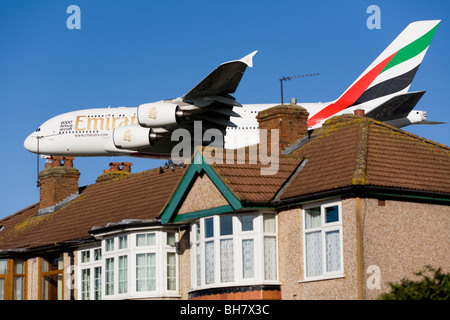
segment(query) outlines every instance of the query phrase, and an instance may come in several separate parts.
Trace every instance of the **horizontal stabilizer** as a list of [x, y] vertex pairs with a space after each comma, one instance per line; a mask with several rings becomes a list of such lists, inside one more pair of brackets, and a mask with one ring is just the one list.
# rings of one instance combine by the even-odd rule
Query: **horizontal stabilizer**
[[446, 122], [432, 121], [425, 120], [420, 122], [415, 123], [413, 124], [426, 125], [431, 125], [442, 124], [446, 124]]
[[400, 118], [407, 117], [410, 112], [415, 106], [421, 98], [426, 91], [420, 91], [418, 92], [412, 92], [399, 95], [396, 96], [387, 101], [366, 114], [366, 116], [374, 119], [383, 122]]

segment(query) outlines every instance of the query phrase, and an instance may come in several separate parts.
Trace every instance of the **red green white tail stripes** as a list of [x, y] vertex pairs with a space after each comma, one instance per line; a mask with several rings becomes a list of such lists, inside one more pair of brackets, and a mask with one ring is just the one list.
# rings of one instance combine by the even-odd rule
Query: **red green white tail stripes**
[[403, 31], [359, 77], [338, 99], [310, 117], [308, 121], [309, 128], [345, 109], [349, 107], [365, 103], [369, 103], [376, 99], [384, 97], [389, 98], [396, 94], [407, 92], [416, 72], [422, 61], [441, 20], [434, 20], [432, 21], [420, 21], [412, 23]]

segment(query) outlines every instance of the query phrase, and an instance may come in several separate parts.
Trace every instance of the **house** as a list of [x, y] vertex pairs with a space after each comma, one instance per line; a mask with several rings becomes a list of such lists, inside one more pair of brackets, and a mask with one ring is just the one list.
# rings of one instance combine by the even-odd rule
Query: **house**
[[[111, 169], [100, 176], [97, 183], [81, 188], [77, 184], [78, 174], [71, 158], [57, 158], [41, 172], [41, 201], [0, 221], [0, 297], [4, 299], [188, 299], [192, 300], [211, 299], [375, 299], [389, 288], [388, 283], [409, 276], [426, 265], [450, 269], [449, 249], [450, 205], [450, 148], [371, 119], [356, 115], [343, 115], [329, 120], [321, 129], [309, 134], [306, 126], [307, 112], [297, 105], [283, 105], [263, 111], [258, 116], [261, 133], [272, 132], [268, 137], [261, 136], [261, 145], [218, 155], [207, 148], [197, 149], [190, 164], [181, 166], [172, 165], [134, 174], [129, 173], [130, 164], [111, 164]], [[263, 156], [270, 150], [279, 152], [280, 156], [272, 159], [276, 164], [265, 161]]]

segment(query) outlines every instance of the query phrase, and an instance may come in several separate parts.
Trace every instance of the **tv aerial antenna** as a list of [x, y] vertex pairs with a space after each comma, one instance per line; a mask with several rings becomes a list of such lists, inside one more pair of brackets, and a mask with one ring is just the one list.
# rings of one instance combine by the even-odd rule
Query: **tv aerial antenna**
[[280, 79], [281, 97], [281, 102], [282, 106], [284, 104], [283, 91], [283, 81], [292, 80], [292, 79], [301, 78], [309, 77], [319, 75], [319, 73], [310, 73], [312, 74], [307, 74], [292, 76], [284, 77]]

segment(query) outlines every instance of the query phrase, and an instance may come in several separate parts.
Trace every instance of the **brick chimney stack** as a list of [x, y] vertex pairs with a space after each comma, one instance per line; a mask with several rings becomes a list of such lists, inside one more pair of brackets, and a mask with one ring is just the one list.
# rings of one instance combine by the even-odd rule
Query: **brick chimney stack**
[[74, 157], [51, 157], [45, 165], [45, 169], [39, 173], [40, 199], [40, 208], [39, 212], [40, 214], [52, 212], [60, 205], [78, 195], [79, 190], [78, 183], [80, 173], [77, 169], [73, 168], [73, 163]]
[[[279, 129], [279, 150], [280, 154], [284, 150], [302, 138], [307, 137], [308, 135], [308, 124], [307, 122], [309, 113], [302, 107], [296, 104], [294, 98], [290, 105], [278, 105], [262, 111], [258, 113], [257, 117], [258, 123], [259, 121], [260, 135], [265, 133], [265, 132], [260, 129], [267, 129], [267, 147], [270, 151], [271, 136], [270, 131], [272, 129]], [[260, 137], [260, 141], [265, 141]]]

